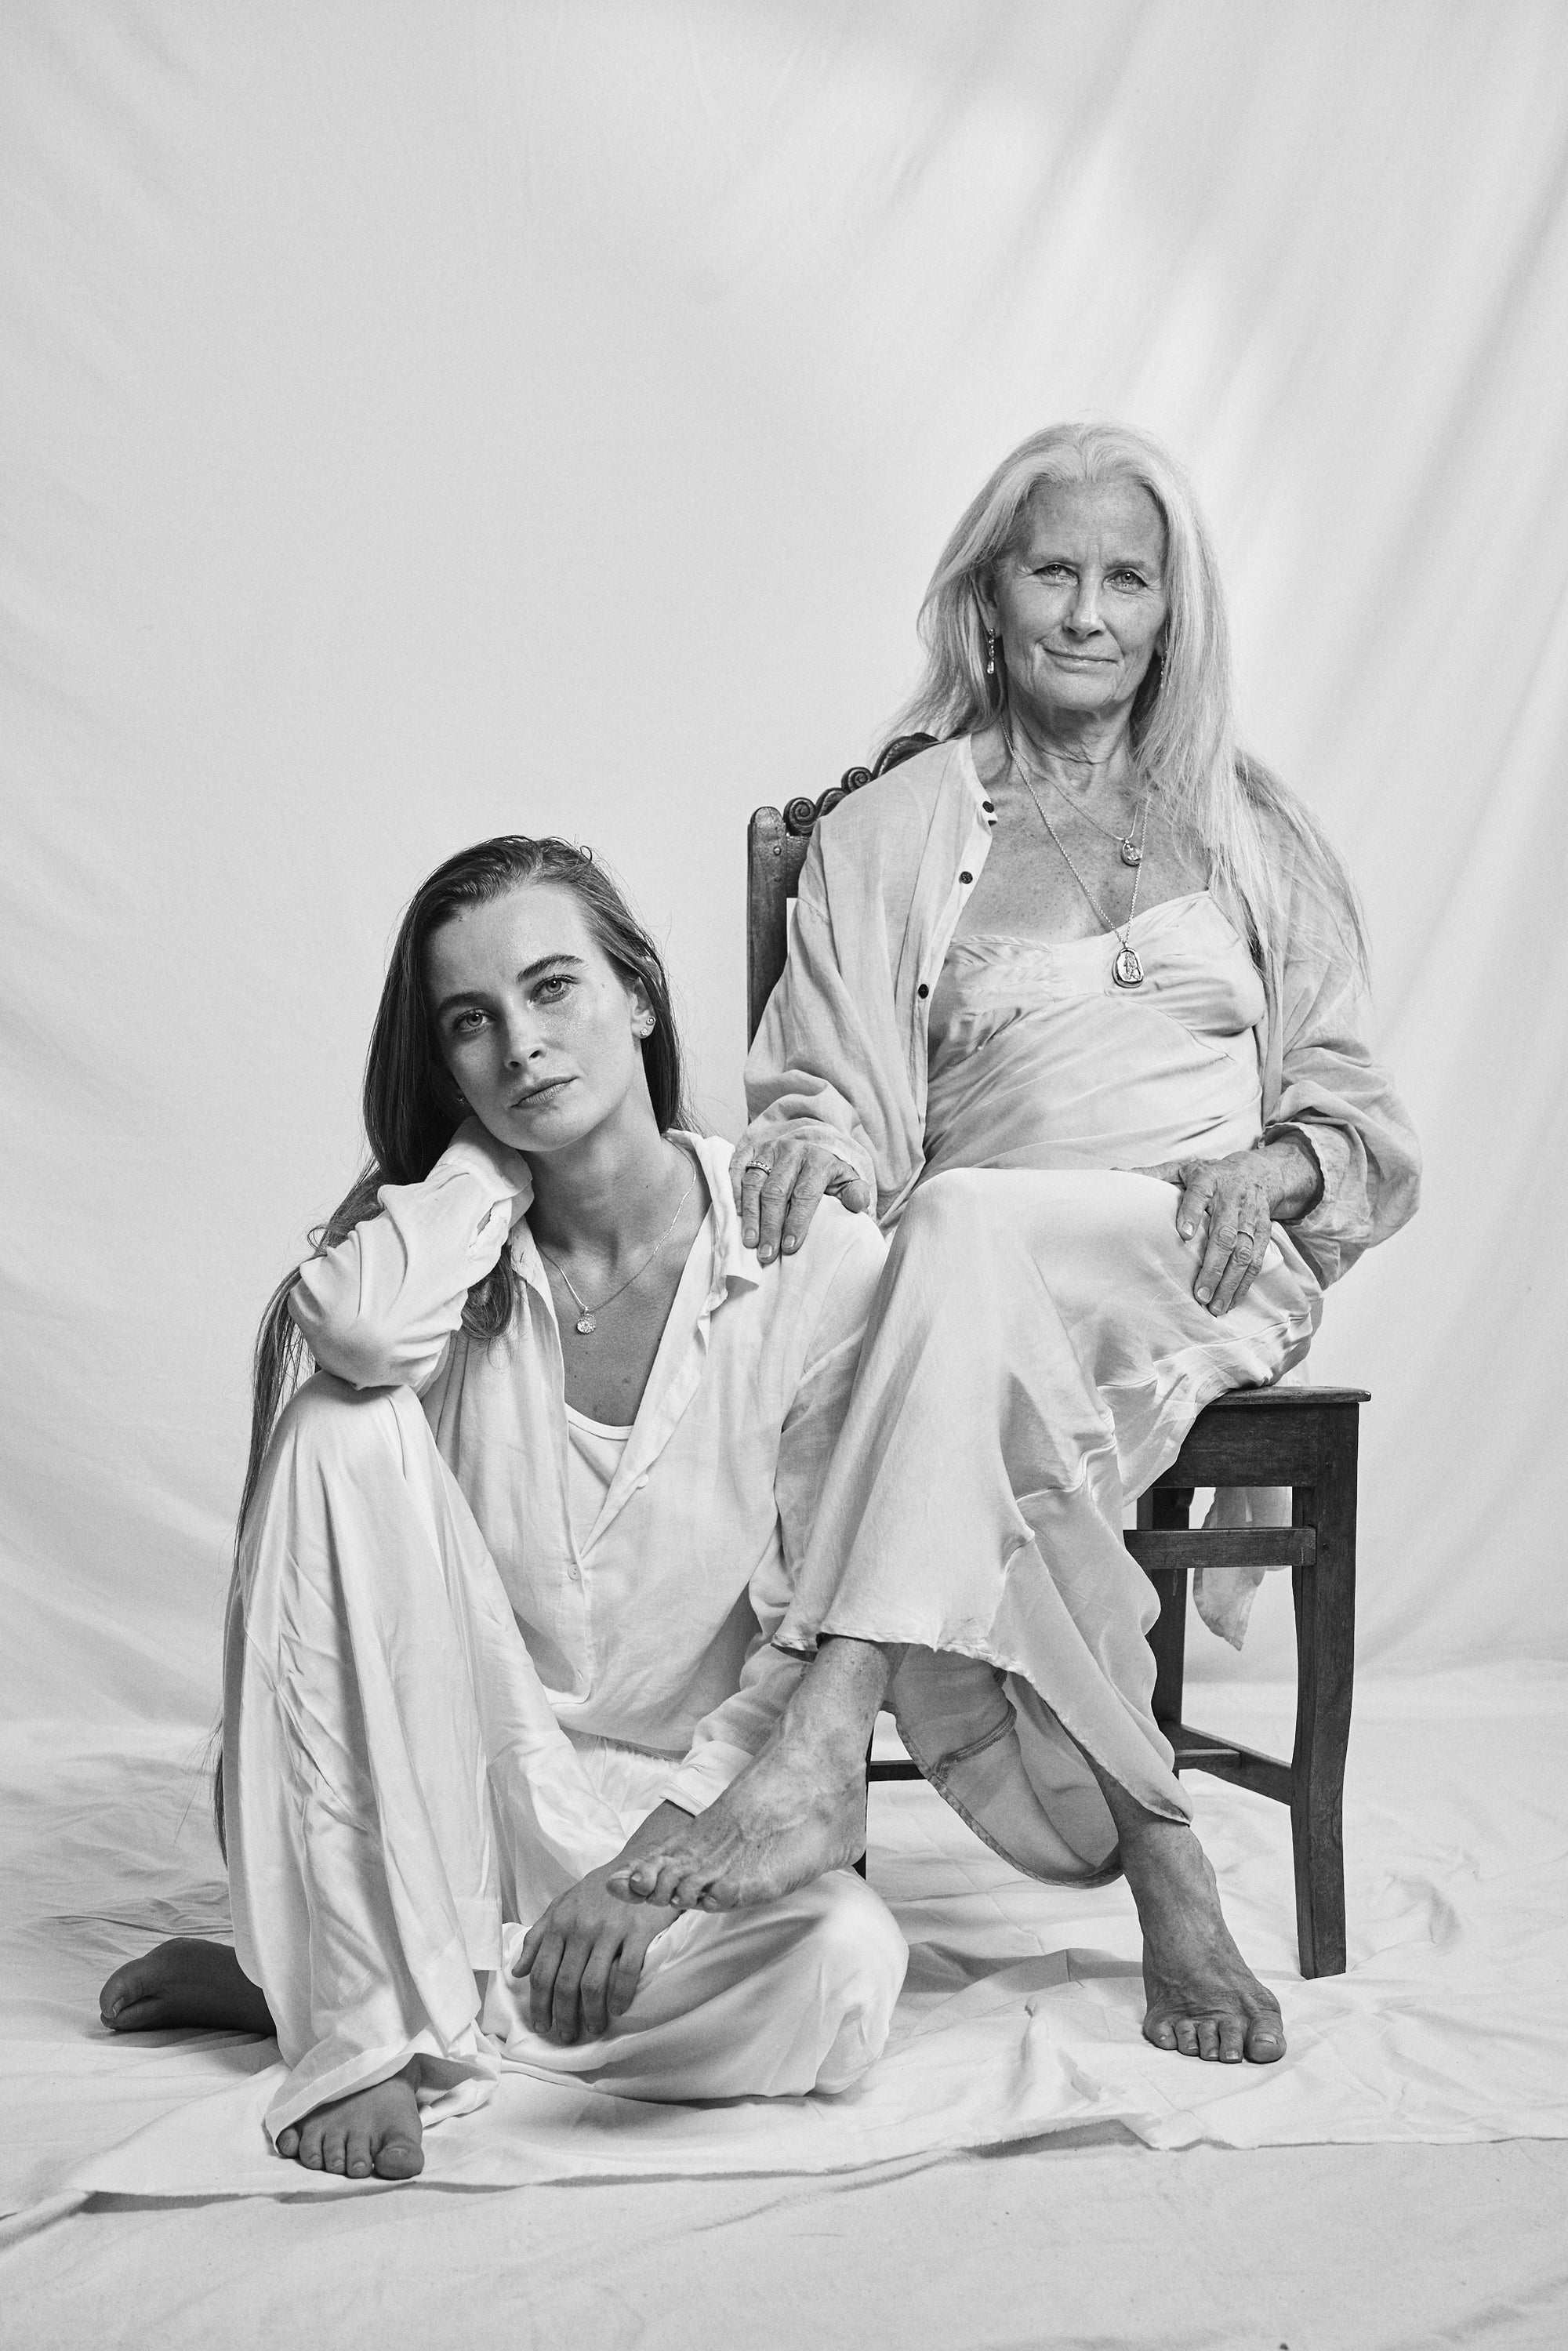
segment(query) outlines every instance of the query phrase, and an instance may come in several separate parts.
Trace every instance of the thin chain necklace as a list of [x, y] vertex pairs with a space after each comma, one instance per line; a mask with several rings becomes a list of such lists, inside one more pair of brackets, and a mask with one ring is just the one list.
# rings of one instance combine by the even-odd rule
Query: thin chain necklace
[[696, 1181], [697, 1169], [694, 1164], [692, 1174], [668, 1225], [631, 1276], [593, 1308], [589, 1307], [559, 1261], [536, 1242], [539, 1254], [559, 1274], [580, 1311], [574, 1328], [580, 1333], [586, 1335], [595, 1331], [598, 1316], [636, 1281], [651, 1264], [673, 1232]]
[[[1133, 826], [1124, 834], [1103, 826], [1089, 811], [1070, 798], [1048, 772], [1042, 778], [1064, 802], [1104, 837], [1115, 844], [1123, 862], [1134, 869], [1142, 862], [1143, 848], [1137, 837], [1139, 819], [1146, 810], [1147, 796], [1134, 818]], [[1029, 778], [1023, 760], [1019, 758], [1015, 738], [1009, 727], [1006, 739], [1014, 768], [1027, 782]]]
[[1129, 989], [1142, 985], [1145, 976], [1141, 961], [1130, 943], [1130, 931], [1135, 915], [1143, 852], [1148, 820], [1149, 800], [1146, 796], [1142, 808], [1142, 835], [1138, 843], [1138, 855], [1131, 862], [1134, 867], [1131, 902], [1124, 928], [1107, 916], [1069, 854], [1046, 813], [1029, 775], [1014, 754], [1013, 764], [1026, 788], [1045, 829], [1103, 926], [1120, 940], [1119, 950], [1112, 963], [1112, 976], [1115, 986]]

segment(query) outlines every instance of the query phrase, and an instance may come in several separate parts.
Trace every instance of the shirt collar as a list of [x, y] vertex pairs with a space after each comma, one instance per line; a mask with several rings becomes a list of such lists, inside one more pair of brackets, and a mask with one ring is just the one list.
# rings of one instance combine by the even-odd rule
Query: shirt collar
[[763, 1276], [755, 1250], [744, 1245], [740, 1216], [735, 1203], [728, 1172], [734, 1146], [724, 1138], [672, 1129], [670, 1138], [688, 1148], [698, 1162], [709, 1192], [714, 1227], [713, 1277], [712, 1291], [714, 1302], [731, 1283], [755, 1289]]
[[[763, 1276], [755, 1250], [744, 1245], [740, 1217], [734, 1201], [728, 1173], [733, 1146], [726, 1138], [671, 1128], [669, 1139], [689, 1150], [701, 1169], [710, 1197], [713, 1229], [713, 1269], [708, 1305], [716, 1304], [732, 1283], [755, 1289]], [[511, 1236], [512, 1262], [520, 1277], [549, 1301], [549, 1285], [525, 1213], [532, 1198], [531, 1176], [517, 1195], [517, 1218]]]

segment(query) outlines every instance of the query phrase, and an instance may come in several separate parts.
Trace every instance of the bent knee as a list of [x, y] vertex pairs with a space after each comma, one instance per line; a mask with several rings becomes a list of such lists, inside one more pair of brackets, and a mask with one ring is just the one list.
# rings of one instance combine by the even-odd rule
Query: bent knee
[[994, 1192], [997, 1171], [982, 1169], [955, 1169], [940, 1173], [920, 1182], [902, 1214], [894, 1238], [894, 1249], [904, 1253], [971, 1256], [977, 1237], [994, 1220]]
[[902, 1986], [909, 1958], [907, 1943], [885, 1904], [856, 1874], [837, 1870], [817, 1881], [811, 1891], [818, 1909], [811, 1931], [812, 1947], [823, 1970], [840, 1989], [841, 1996], [854, 1995], [863, 2001], [891, 2008]]

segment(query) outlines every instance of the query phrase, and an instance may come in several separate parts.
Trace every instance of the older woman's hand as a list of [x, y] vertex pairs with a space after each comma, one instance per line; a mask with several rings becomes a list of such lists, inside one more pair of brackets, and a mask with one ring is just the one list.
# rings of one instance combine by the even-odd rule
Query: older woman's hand
[[872, 1206], [871, 1187], [857, 1172], [823, 1145], [789, 1138], [748, 1144], [744, 1138], [733, 1155], [730, 1174], [736, 1205], [741, 1215], [743, 1240], [765, 1265], [782, 1250], [790, 1254], [800, 1246], [822, 1196], [831, 1192], [851, 1211], [863, 1211]]
[[1192, 1239], [1207, 1220], [1207, 1238], [1194, 1287], [1194, 1297], [1217, 1315], [1228, 1311], [1245, 1297], [1261, 1264], [1269, 1244], [1270, 1226], [1278, 1216], [1288, 1220], [1303, 1212], [1322, 1180], [1313, 1155], [1292, 1136], [1281, 1136], [1271, 1143], [1218, 1160], [1191, 1159], [1162, 1164], [1138, 1171], [1181, 1188], [1176, 1219], [1182, 1238]]

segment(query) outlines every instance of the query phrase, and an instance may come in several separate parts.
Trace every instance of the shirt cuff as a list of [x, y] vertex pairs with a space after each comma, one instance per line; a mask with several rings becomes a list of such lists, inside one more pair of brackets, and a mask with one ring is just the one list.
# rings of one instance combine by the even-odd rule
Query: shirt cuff
[[695, 1815], [705, 1812], [755, 1758], [747, 1749], [714, 1740], [706, 1740], [700, 1748], [692, 1751], [674, 1773], [664, 1792], [664, 1799]]
[[1286, 1122], [1266, 1128], [1260, 1141], [1263, 1146], [1287, 1137], [1293, 1138], [1308, 1155], [1317, 1170], [1316, 1188], [1306, 1206], [1287, 1220], [1291, 1228], [1301, 1225], [1322, 1207], [1327, 1193], [1328, 1174], [1323, 1149], [1320, 1148], [1318, 1137], [1332, 1132], [1320, 1126], [1314, 1129], [1298, 1122]]
[[434, 1186], [449, 1176], [467, 1174], [480, 1183], [492, 1205], [507, 1198], [516, 1201], [513, 1221], [525, 1213], [532, 1199], [532, 1175], [525, 1157], [499, 1143], [472, 1116], [464, 1122], [433, 1168], [427, 1181]]

